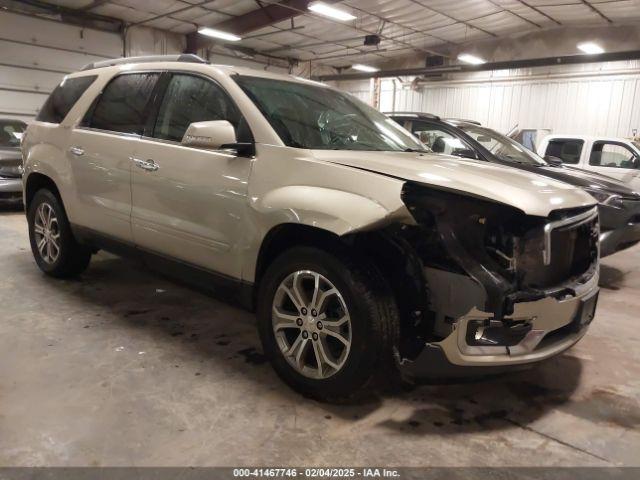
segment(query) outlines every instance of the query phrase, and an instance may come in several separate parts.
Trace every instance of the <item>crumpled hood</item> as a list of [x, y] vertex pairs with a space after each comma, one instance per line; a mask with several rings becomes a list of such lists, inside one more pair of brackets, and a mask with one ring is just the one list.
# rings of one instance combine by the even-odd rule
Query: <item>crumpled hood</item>
[[394, 177], [472, 195], [478, 196], [515, 207], [530, 215], [546, 217], [554, 210], [595, 205], [596, 201], [580, 188], [547, 177], [505, 166], [441, 155], [403, 152], [387, 152], [320, 150], [313, 150], [314, 157], [320, 160], [361, 169]]

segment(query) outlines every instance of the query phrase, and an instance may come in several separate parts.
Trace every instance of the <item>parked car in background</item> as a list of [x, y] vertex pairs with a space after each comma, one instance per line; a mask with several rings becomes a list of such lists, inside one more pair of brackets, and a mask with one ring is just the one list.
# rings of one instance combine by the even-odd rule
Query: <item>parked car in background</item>
[[385, 116], [350, 95], [313, 81], [247, 68], [211, 65], [190, 55], [102, 61], [68, 77], [53, 92], [25, 136], [25, 196], [32, 252], [40, 270], [57, 278], [82, 273], [98, 248], [141, 257], [150, 265], [242, 303], [256, 312], [263, 348], [278, 374], [296, 389], [319, 398], [349, 397], [374, 377], [385, 378], [394, 367], [410, 378], [430, 372], [446, 377], [446, 366], [485, 372], [487, 367], [505, 368], [538, 362], [568, 349], [584, 335], [595, 313], [598, 291], [598, 218], [595, 200], [581, 189], [527, 172], [470, 160], [462, 161], [428, 153], [412, 135]]
[[442, 119], [434, 115], [411, 112], [407, 113], [390, 113], [389, 116], [408, 129], [435, 152], [467, 158], [472, 158], [509, 166], [559, 180], [584, 189], [599, 202], [601, 255], [606, 256], [634, 245], [640, 241], [640, 194], [617, 180], [597, 173], [570, 167], [559, 161], [546, 161], [514, 140], [491, 129], [482, 126], [477, 122], [465, 120]]
[[615, 178], [625, 183], [636, 191], [640, 191], [640, 141], [622, 138], [576, 135], [551, 134], [543, 138], [538, 147], [537, 153], [545, 159], [551, 159], [556, 158], [561, 160], [563, 164], [599, 173]]
[[23, 165], [20, 147], [22, 136], [27, 128], [27, 124], [19, 120], [0, 118], [0, 205], [13, 204], [20, 204], [22, 201], [22, 183]]

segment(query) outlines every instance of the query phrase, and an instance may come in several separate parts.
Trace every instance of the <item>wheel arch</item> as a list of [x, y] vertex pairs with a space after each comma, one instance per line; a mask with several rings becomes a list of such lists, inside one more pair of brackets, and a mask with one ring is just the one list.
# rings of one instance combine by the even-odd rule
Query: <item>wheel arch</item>
[[24, 189], [24, 200], [25, 210], [28, 211], [30, 205], [37, 191], [43, 188], [47, 188], [62, 202], [60, 192], [54, 180], [49, 176], [39, 172], [31, 172], [27, 178]]

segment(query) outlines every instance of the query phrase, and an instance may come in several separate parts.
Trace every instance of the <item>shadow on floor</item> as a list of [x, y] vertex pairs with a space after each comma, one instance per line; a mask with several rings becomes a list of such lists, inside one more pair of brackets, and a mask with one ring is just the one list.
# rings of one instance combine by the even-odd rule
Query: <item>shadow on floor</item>
[[0, 216], [16, 214], [24, 214], [24, 210], [22, 204], [20, 204], [14, 205], [15, 204], [8, 205], [4, 205], [0, 203]]
[[625, 277], [625, 272], [615, 267], [600, 263], [600, 274], [599, 287], [610, 290], [618, 290], [622, 287]]
[[[109, 325], [115, 320], [127, 328], [143, 329], [162, 343], [176, 343], [203, 366], [200, 375], [207, 375], [207, 365], [224, 363], [225, 369], [242, 374], [256, 384], [256, 396], [262, 390], [278, 394], [286, 402], [300, 402], [301, 398], [278, 379], [262, 354], [252, 314], [229, 306], [209, 297], [165, 280], [146, 270], [136, 262], [100, 253], [82, 278], [75, 280], [59, 281], [42, 276], [43, 280], [60, 295], [75, 296], [74, 306], [88, 312], [97, 311], [95, 321], [79, 328], [99, 328], [102, 316], [109, 317]], [[385, 419], [377, 425], [410, 434], [457, 434], [472, 431], [500, 430], [518, 425], [523, 428], [550, 410], [566, 404], [579, 383], [582, 367], [579, 359], [565, 354], [550, 360], [534, 369], [487, 379], [457, 383], [421, 386], [393, 394], [394, 398], [414, 410], [408, 420]], [[385, 395], [377, 393], [357, 404], [347, 405], [315, 404], [326, 411], [325, 419], [336, 417], [356, 421], [367, 417], [381, 407]]]

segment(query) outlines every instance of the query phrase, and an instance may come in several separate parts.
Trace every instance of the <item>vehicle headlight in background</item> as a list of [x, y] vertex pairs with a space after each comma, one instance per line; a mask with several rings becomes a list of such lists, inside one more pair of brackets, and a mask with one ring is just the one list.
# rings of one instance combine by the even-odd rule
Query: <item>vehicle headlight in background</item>
[[616, 208], [624, 208], [621, 197], [618, 195], [605, 192], [597, 189], [585, 188], [586, 191], [592, 196], [601, 204], [609, 206]]

